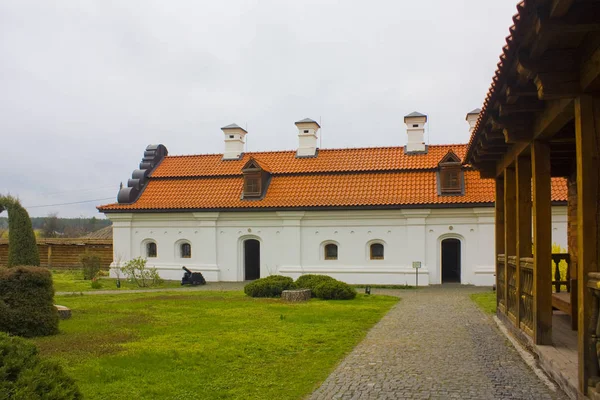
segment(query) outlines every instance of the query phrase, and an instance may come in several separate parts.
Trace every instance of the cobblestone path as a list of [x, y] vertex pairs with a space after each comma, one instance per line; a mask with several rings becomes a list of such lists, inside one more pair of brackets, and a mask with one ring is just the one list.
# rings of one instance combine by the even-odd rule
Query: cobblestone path
[[568, 399], [560, 389], [552, 391], [540, 380], [498, 329], [493, 320], [478, 309], [468, 296], [483, 289], [455, 286], [443, 286], [417, 290], [387, 291], [386, 294], [399, 295], [402, 299], [369, 333], [365, 339], [353, 350], [310, 398], [315, 399], [560, 399]]

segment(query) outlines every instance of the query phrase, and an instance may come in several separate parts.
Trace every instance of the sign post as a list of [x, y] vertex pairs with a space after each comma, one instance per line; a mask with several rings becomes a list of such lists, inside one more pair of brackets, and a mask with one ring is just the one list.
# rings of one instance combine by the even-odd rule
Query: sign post
[[415, 270], [416, 278], [416, 286], [418, 289], [418, 276], [419, 270], [421, 267], [421, 262], [419, 261], [414, 261], [412, 262], [412, 266]]

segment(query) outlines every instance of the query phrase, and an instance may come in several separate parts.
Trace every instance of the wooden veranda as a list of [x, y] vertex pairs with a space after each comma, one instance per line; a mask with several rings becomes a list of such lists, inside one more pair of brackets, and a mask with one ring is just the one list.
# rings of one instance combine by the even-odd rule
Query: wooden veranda
[[[554, 0], [527, 0], [520, 3], [490, 89], [471, 139], [465, 162], [480, 170], [482, 177], [496, 179], [496, 241], [498, 317], [535, 346], [553, 345], [553, 313], [564, 312], [577, 336], [577, 390], [591, 398], [600, 398], [600, 383], [598, 356], [600, 280], [599, 224], [600, 196], [600, 1]], [[568, 254], [552, 254], [551, 197], [552, 179], [562, 178], [568, 192]], [[566, 276], [556, 272], [561, 261], [569, 264]]]

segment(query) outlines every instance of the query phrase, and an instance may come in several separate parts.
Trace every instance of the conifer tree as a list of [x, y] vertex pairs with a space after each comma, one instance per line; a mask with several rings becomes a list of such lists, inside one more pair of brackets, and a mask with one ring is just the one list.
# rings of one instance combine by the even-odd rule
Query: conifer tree
[[29, 216], [27, 212], [21, 205], [18, 200], [10, 196], [0, 196], [0, 212], [5, 210], [8, 212], [9, 226], [9, 242], [8, 267], [15, 266], [40, 266], [40, 259], [35, 236]]

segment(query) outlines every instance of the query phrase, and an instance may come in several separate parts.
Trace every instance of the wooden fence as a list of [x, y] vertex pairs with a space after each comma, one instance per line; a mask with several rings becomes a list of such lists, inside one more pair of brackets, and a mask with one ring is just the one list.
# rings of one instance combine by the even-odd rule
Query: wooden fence
[[[52, 239], [37, 239], [37, 243], [40, 256], [41, 266], [56, 269], [71, 269], [80, 267], [79, 256], [87, 251], [95, 253], [99, 255], [101, 259], [101, 267], [108, 268], [113, 258], [112, 239], [66, 238], [54, 238]], [[6, 265], [8, 258], [8, 240], [0, 240], [0, 265]]]

